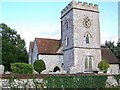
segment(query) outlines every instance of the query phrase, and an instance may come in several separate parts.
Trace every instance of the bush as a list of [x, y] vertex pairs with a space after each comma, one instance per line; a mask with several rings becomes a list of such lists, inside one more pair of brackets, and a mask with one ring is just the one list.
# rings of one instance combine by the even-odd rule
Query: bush
[[24, 63], [16, 62], [18, 63], [15, 63], [11, 64], [11, 68], [13, 73], [22, 74], [32, 74], [33, 73], [33, 69], [32, 65]]
[[85, 76], [87, 75], [83, 76], [48, 76], [45, 78], [46, 82], [47, 88], [104, 88], [106, 83], [107, 77], [108, 76], [102, 76], [104, 75], [100, 76], [90, 75]]
[[41, 73], [44, 69], [45, 71], [46, 67], [44, 62], [41, 58], [41, 60], [37, 60], [35, 61], [33, 66], [35, 71], [38, 71], [36, 72]]
[[108, 61], [104, 59], [101, 61], [100, 62], [98, 65], [98, 68], [104, 72], [105, 73], [106, 73], [108, 68], [110, 67]]

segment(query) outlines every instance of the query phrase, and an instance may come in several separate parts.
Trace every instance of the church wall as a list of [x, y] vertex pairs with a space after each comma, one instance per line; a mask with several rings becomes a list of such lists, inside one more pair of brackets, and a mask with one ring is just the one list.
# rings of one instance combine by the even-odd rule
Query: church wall
[[[61, 39], [62, 37], [62, 42], [63, 50], [67, 49], [71, 47], [73, 47], [73, 16], [72, 9], [70, 12], [61, 19], [62, 23], [61, 32], [62, 34]], [[67, 47], [66, 44], [66, 37], [69, 38], [69, 44]], [[66, 22], [68, 22], [68, 29], [66, 28], [67, 26], [66, 27]]]
[[107, 73], [116, 74], [120, 73], [119, 66], [119, 64], [110, 64], [110, 66], [107, 72]]
[[[99, 25], [99, 13], [98, 13], [87, 11], [74, 9], [73, 12], [74, 15], [73, 16], [74, 20], [73, 18], [74, 22], [73, 20], [74, 30], [74, 46], [81, 47], [85, 47], [96, 48], [100, 48], [100, 32], [99, 28], [100, 30]], [[85, 17], [89, 17], [89, 18], [91, 21], [91, 25], [89, 28], [85, 28], [83, 25], [83, 22]], [[86, 32], [89, 32], [90, 33], [92, 37], [90, 38], [90, 42], [89, 46], [88, 44], [86, 44], [85, 38], [84, 36]]]
[[37, 58], [38, 52], [38, 50], [37, 45], [35, 40], [34, 42], [34, 46], [32, 58], [33, 62], [34, 65], [35, 60], [39, 59]]
[[39, 60], [42, 59], [45, 63], [46, 67], [46, 71], [53, 71], [53, 70], [57, 65], [60, 69], [61, 70], [62, 70], [63, 56], [64, 55], [39, 55]]
[[[72, 48], [70, 48], [74, 46], [73, 39], [73, 10], [72, 10], [64, 16], [61, 20], [62, 21], [62, 25], [61, 29], [62, 37], [61, 36], [62, 40], [63, 52], [64, 55], [63, 56], [64, 70], [69, 71], [71, 66], [75, 65], [74, 64], [74, 55], [73, 57], [74, 52]], [[69, 38], [68, 43], [68, 45], [66, 45], [66, 38]], [[68, 29], [66, 23], [66, 22], [68, 22]]]
[[89, 56], [93, 56], [93, 59], [92, 62], [93, 60], [92, 65], [92, 69], [93, 71], [100, 70], [96, 67], [98, 67], [98, 64], [101, 60], [101, 56], [100, 58], [101, 54], [101, 50], [99, 49], [84, 49], [74, 48], [74, 57], [75, 59], [74, 66], [76, 66], [78, 70], [75, 71], [78, 72], [82, 72], [86, 71], [85, 68], [85, 57]]
[[70, 70], [70, 66], [71, 68], [74, 64], [74, 51], [75, 50], [72, 49], [64, 51], [63, 60], [64, 66], [64, 70], [69, 71]]

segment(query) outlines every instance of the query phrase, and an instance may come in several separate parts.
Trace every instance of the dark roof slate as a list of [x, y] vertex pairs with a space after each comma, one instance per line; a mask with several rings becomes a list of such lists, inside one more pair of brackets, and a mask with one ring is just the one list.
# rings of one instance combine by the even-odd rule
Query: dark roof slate
[[57, 53], [56, 53], [59, 48], [60, 48], [61, 44], [61, 40], [52, 39], [40, 38], [35, 38], [36, 43], [38, 48], [38, 53], [41, 54], [59, 54]]
[[109, 64], [118, 64], [119, 62], [119, 61], [113, 53], [109, 48], [101, 48], [101, 51], [102, 59], [104, 59], [108, 60]]

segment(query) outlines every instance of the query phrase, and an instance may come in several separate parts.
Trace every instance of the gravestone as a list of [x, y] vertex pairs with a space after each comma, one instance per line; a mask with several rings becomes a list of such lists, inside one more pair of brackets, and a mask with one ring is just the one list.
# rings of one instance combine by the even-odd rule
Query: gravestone
[[2, 65], [0, 65], [0, 74], [4, 74], [4, 66]]

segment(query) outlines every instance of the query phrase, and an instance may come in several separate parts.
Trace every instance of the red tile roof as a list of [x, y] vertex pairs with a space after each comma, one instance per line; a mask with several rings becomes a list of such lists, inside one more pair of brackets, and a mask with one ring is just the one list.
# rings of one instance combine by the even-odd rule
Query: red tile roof
[[36, 44], [37, 42], [38, 52], [40, 54], [58, 54], [56, 53], [59, 48], [60, 48], [61, 44], [61, 40], [52, 39], [40, 38], [35, 38]]
[[103, 48], [101, 49], [102, 59], [104, 59], [109, 60], [107, 61], [111, 64], [119, 64], [119, 61], [109, 48]]
[[30, 48], [32, 49], [32, 53], [33, 53], [34, 43], [33, 41], [30, 41]]

